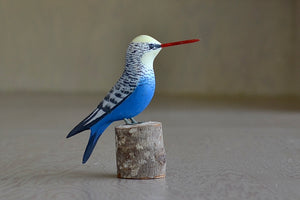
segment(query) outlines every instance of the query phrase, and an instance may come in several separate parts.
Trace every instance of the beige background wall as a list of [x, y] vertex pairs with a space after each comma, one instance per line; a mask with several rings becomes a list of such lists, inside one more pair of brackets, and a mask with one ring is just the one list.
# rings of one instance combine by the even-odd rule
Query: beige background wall
[[189, 93], [204, 95], [284, 95], [289, 94], [300, 95], [300, 55], [299, 22], [300, 5], [299, 0], [275, 0], [265, 1], [257, 0], [201, 1], [197, 0], [179, 1], [135, 1], [57, 0], [0, 0], [0, 91], [20, 91], [24, 90], [35, 91], [90, 92], [103, 92], [109, 90], [122, 72], [127, 44], [136, 36], [140, 34], [149, 34], [162, 42], [166, 42], [194, 38], [200, 38], [201, 42], [196, 44], [164, 49], [156, 59], [155, 64], [158, 91], [179, 94]]

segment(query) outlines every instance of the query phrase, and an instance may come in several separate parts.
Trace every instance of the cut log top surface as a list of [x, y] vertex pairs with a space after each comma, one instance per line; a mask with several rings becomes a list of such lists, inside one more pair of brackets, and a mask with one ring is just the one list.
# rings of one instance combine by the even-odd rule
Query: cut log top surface
[[136, 128], [134, 127], [139, 128], [141, 128], [147, 126], [162, 126], [162, 123], [161, 122], [151, 121], [146, 121], [148, 122], [144, 122], [130, 125], [124, 124], [120, 125], [116, 127], [117, 129], [121, 128], [122, 130], [122, 128], [127, 129]]

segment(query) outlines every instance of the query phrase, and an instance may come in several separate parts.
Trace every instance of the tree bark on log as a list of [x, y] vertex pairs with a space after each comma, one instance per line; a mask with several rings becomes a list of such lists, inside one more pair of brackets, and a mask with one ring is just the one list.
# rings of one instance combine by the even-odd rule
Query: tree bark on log
[[129, 125], [121, 125], [115, 128], [116, 148], [116, 152], [117, 174], [119, 178], [140, 179], [147, 179], [164, 178], [166, 173], [166, 154], [164, 146], [163, 138], [162, 125], [160, 122], [144, 122], [144, 123]]

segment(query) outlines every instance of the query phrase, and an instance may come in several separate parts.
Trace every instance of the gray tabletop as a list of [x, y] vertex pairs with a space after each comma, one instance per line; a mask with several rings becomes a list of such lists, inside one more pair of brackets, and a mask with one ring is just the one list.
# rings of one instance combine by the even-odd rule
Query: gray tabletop
[[90, 159], [85, 165], [81, 164], [82, 155], [88, 140], [89, 132], [82, 133], [69, 139], [65, 139], [68, 131], [97, 105], [100, 96], [49, 95], [41, 94], [26, 95], [26, 94], [8, 95], [2, 94], [0, 104], [0, 199], [8, 200], [13, 199], [219, 199], [237, 200], [246, 199], [300, 199], [300, 112], [292, 106], [284, 107], [270, 107], [268, 102], [263, 106], [241, 106], [213, 103], [198, 103], [194, 101], [180, 100], [172, 101], [173, 98], [157, 99], [136, 119], [147, 121], [159, 121], [163, 123], [164, 139], [167, 152], [167, 175], [165, 179], [149, 180], [128, 180], [116, 178], [114, 131], [113, 127], [124, 122], [117, 122], [108, 128], [99, 141]]

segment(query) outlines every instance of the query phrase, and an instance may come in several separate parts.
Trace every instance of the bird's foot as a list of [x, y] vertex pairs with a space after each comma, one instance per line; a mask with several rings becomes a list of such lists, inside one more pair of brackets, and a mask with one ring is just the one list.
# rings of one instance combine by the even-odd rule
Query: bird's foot
[[141, 122], [137, 122], [134, 118], [130, 118], [130, 119], [132, 123], [133, 124], [137, 124]]
[[138, 122], [133, 118], [128, 118], [130, 119], [127, 118], [122, 119], [124, 120], [126, 125], [130, 125], [142, 123], [143, 122]]

